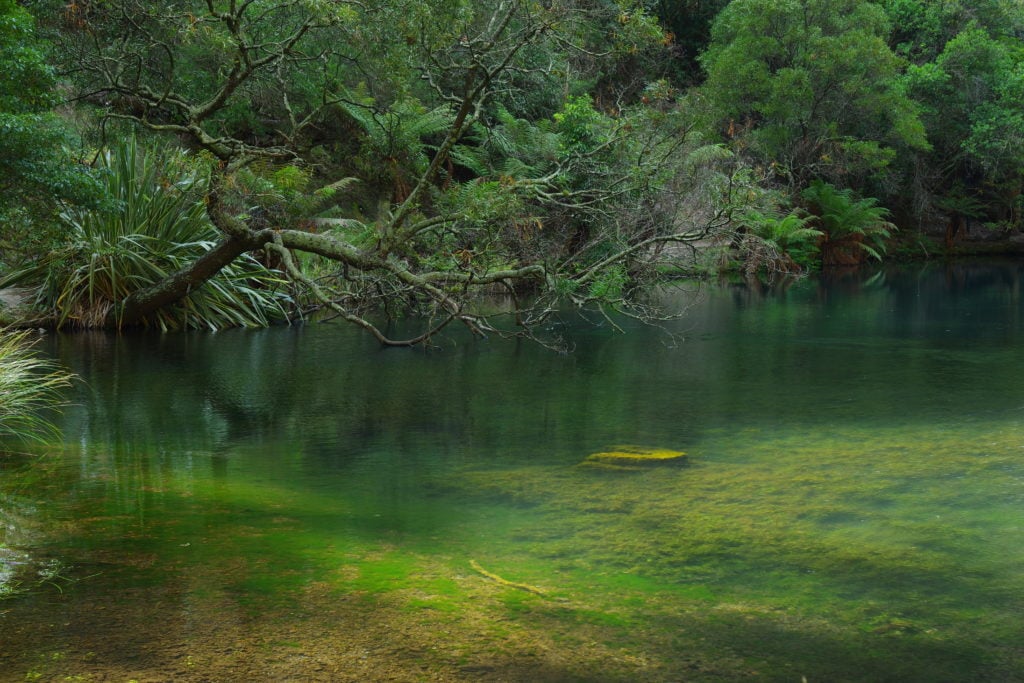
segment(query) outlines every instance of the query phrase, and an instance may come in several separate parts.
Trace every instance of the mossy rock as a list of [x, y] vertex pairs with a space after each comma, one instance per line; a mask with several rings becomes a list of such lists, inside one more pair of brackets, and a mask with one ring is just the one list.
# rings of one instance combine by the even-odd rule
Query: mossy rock
[[580, 465], [610, 470], [634, 470], [665, 466], [677, 466], [685, 464], [687, 460], [685, 452], [666, 449], [635, 446], [615, 446], [610, 451], [594, 453], [587, 457]]

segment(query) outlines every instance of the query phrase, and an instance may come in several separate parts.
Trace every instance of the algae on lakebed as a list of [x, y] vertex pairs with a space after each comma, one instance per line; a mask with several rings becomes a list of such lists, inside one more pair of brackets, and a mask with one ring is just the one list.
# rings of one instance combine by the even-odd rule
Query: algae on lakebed
[[[667, 680], [683, 671], [687, 680], [790, 680], [803, 674], [821, 680], [1021, 680], [1024, 669], [1013, 644], [1022, 641], [1023, 550], [1016, 534], [1022, 523], [1021, 428], [1010, 420], [965, 428], [816, 429], [720, 432], [691, 447], [697, 456], [686, 468], [651, 468], [625, 476], [595, 474], [572, 464], [465, 466], [419, 480], [420, 487], [388, 502], [359, 497], [363, 486], [340, 489], [341, 479], [297, 496], [284, 480], [193, 478], [191, 470], [153, 472], [128, 462], [116, 479], [100, 469], [59, 468], [56, 460], [45, 463], [49, 485], [61, 490], [116, 487], [118, 504], [96, 510], [88, 496], [58, 496], [70, 558], [82, 577], [102, 571], [60, 598], [76, 632], [95, 633], [44, 672], [58, 676], [112, 671], [84, 658], [93, 651], [109, 662], [129, 634], [156, 656], [143, 671], [184, 680], [235, 677], [254, 661], [269, 671], [364, 671], [358, 651], [376, 652], [374, 674], [413, 678], [409, 671], [429, 671], [436, 680], [465, 680], [485, 673], [494, 680]], [[29, 656], [37, 637], [28, 625], [51, 623], [43, 603], [37, 614], [19, 612], [19, 628], [4, 635], [14, 648], [6, 661], [23, 677], [30, 667], [12, 659], [20, 642]], [[145, 625], [154, 604], [189, 606], [164, 616], [168, 626], [158, 631]], [[187, 651], [194, 668], [166, 668], [176, 652]], [[473, 571], [472, 559], [510, 584], [503, 585]], [[219, 655], [215, 643], [233, 642], [232, 655]], [[544, 595], [529, 594], [512, 584], [540, 587]]]
[[[985, 424], [986, 443], [977, 443], [978, 426], [940, 429], [930, 426], [862, 430], [851, 427], [722, 435], [704, 445], [699, 458], [686, 469], [652, 469], [627, 479], [589, 476], [578, 469], [547, 466], [466, 471], [445, 483], [484, 500], [503, 500], [530, 512], [535, 523], [518, 528], [515, 547], [490, 538], [495, 555], [519, 553], [521, 564], [551, 567], [566, 595], [586, 595], [588, 603], [642, 625], [668, 620], [681, 629], [718, 633], [724, 648], [744, 640], [748, 655], [777, 667], [795, 666], [809, 658], [818, 676], [829, 667], [840, 679], [890, 678], [961, 680], [989, 661], [1007, 679], [1024, 679], [1024, 666], [1010, 643], [1024, 641], [1024, 630], [1014, 618], [1024, 607], [1024, 576], [1011, 568], [1024, 562], [1024, 549], [1018, 531], [1024, 521], [1020, 426], [1012, 421]], [[671, 645], [652, 634], [651, 651], [671, 652]]]
[[[203, 335], [48, 336], [44, 341], [84, 379], [65, 414], [65, 449], [40, 460], [34, 474], [3, 472], [0, 490], [36, 500], [43, 537], [32, 538], [32, 557], [64, 559], [75, 582], [4, 602], [0, 611], [0, 679], [199, 680], [666, 681], [921, 681], [1022, 680], [1022, 543], [1024, 360], [1018, 266], [962, 279], [940, 271], [901, 279], [873, 278], [855, 302], [847, 275], [762, 293], [746, 287], [717, 292], [670, 330], [688, 338], [676, 347], [642, 332], [621, 337], [589, 331], [573, 355], [460, 344], [429, 353], [380, 351], [369, 341], [323, 326]], [[620, 441], [686, 449], [692, 463], [623, 472], [576, 467], [588, 454]], [[539, 587], [541, 596], [474, 572], [471, 560], [510, 583]], [[964, 282], [1012, 284], [986, 288], [982, 297], [964, 295]]]

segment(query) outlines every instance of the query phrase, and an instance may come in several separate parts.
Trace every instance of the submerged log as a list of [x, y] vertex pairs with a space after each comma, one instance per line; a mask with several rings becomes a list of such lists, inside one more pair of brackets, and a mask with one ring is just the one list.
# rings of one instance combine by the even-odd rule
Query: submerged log
[[609, 469], [635, 470], [663, 466], [678, 466], [686, 463], [686, 453], [681, 451], [626, 445], [628, 446], [615, 446], [613, 450], [591, 454], [580, 465]]
[[514, 588], [543, 597], [548, 597], [547, 592], [540, 588], [528, 584], [510, 581], [498, 575], [486, 570], [478, 563], [474, 560], [470, 560], [470, 565], [476, 572], [489, 579], [503, 586]]

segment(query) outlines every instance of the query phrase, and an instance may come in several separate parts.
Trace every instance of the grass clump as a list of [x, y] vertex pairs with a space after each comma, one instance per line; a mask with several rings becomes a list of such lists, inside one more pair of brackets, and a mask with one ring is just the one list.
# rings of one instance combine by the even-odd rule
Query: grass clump
[[28, 440], [42, 441], [55, 435], [56, 428], [45, 416], [45, 411], [61, 404], [61, 391], [70, 384], [71, 375], [59, 369], [46, 360], [39, 357], [32, 351], [27, 332], [6, 333], [0, 331], [0, 436]]

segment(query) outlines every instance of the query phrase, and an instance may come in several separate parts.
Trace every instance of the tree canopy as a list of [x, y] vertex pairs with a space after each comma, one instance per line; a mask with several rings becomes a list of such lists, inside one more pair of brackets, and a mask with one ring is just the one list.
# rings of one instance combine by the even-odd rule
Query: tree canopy
[[[54, 199], [89, 203], [95, 199], [99, 188], [86, 167], [75, 160], [64, 148], [69, 134], [65, 122], [51, 111], [59, 99], [56, 74], [48, 59], [46, 42], [38, 36], [34, 18], [14, 0], [0, 0], [0, 80], [0, 220], [12, 225], [35, 211], [48, 215]], [[15, 236], [8, 232], [7, 239]]]
[[[128, 122], [196, 151], [211, 175], [203, 205], [222, 236], [205, 255], [160, 281], [134, 290], [112, 305], [105, 324], [130, 325], [179, 300], [235, 260], [252, 250], [265, 250], [311, 302], [369, 330], [384, 343], [420, 343], [454, 320], [481, 334], [492, 331], [529, 334], [554, 310], [552, 296], [629, 308], [624, 283], [650, 271], [667, 244], [691, 242], [712, 233], [723, 212], [710, 205], [697, 221], [679, 221], [667, 202], [668, 194], [688, 191], [669, 170], [702, 145], [668, 109], [667, 86], [648, 85], [631, 102], [632, 87], [597, 86], [624, 59], [657, 49], [664, 34], [640, 7], [627, 2], [586, 5], [522, 1], [409, 3], [225, 2], [151, 4], [124, 1], [74, 7], [57, 34], [65, 72], [78, 101], [95, 106], [105, 126]], [[514, 325], [499, 328], [470, 305], [472, 291], [540, 294], [530, 306], [513, 305]], [[392, 340], [369, 316], [397, 300], [433, 321], [420, 334]], [[598, 109], [585, 84], [616, 100], [613, 108]]]
[[926, 136], [914, 103], [898, 87], [899, 60], [886, 43], [890, 24], [881, 6], [850, 0], [734, 0], [718, 16], [712, 28], [711, 43], [701, 59], [709, 75], [703, 89], [728, 136], [745, 138], [760, 157], [800, 187], [813, 177], [864, 183], [869, 175], [883, 172], [893, 158], [895, 147], [926, 148]]
[[929, 171], [924, 179], [925, 191], [936, 197], [935, 202], [952, 212], [979, 218], [991, 215], [1010, 224], [1020, 218], [1020, 198], [1024, 168], [1024, 47], [1017, 41], [997, 37], [974, 23], [947, 42], [933, 61], [911, 66], [906, 75], [907, 90], [923, 105], [923, 116], [935, 142], [935, 153], [926, 156]]

